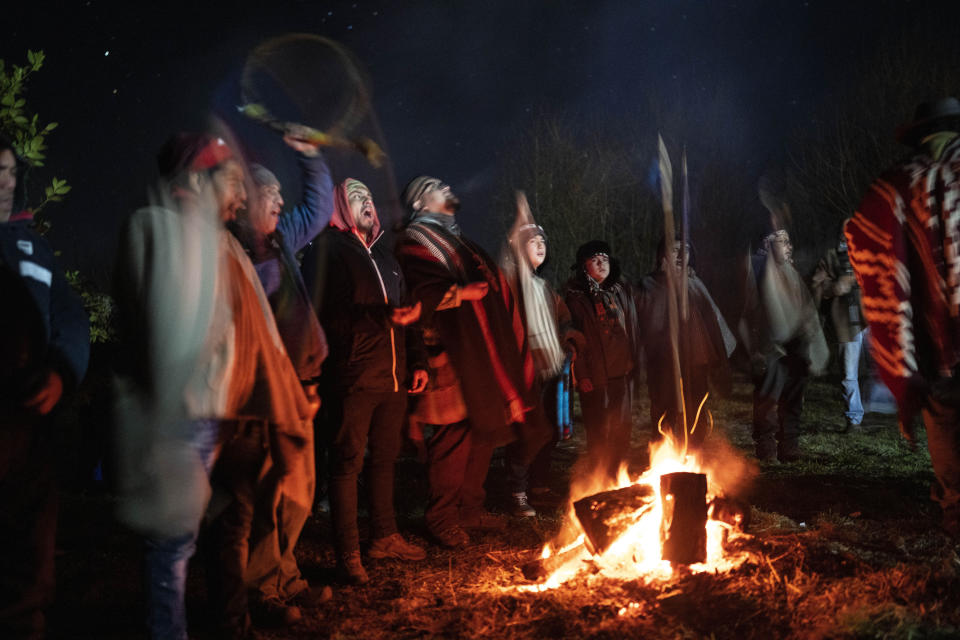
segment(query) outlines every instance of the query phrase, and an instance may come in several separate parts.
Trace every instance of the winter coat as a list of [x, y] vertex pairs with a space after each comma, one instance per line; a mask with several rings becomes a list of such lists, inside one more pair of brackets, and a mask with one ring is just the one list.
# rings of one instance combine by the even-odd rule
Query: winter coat
[[571, 314], [574, 328], [584, 334], [585, 344], [573, 365], [573, 371], [577, 380], [589, 379], [595, 389], [607, 384], [608, 379], [623, 377], [635, 373], [639, 357], [640, 338], [635, 306], [630, 285], [621, 279], [619, 264], [611, 259], [609, 275], [599, 287], [618, 308], [622, 321], [604, 309], [596, 292], [591, 292], [591, 285], [585, 272], [581, 269], [567, 282], [565, 300]]
[[[27, 366], [32, 373], [23, 372], [15, 382], [21, 387], [24, 395], [36, 390], [28, 388], [40, 382], [39, 378], [47, 367], [54, 370], [61, 376], [65, 392], [75, 389], [85, 374], [89, 357], [89, 321], [80, 299], [67, 282], [62, 271], [58, 266], [52, 248], [32, 227], [32, 216], [26, 213], [13, 216], [8, 222], [0, 223], [0, 264], [21, 280], [35, 306], [32, 315], [41, 325], [37, 341], [40, 345], [38, 361]], [[17, 312], [16, 308], [8, 308], [5, 314]]]
[[861, 309], [861, 292], [858, 284], [854, 283], [851, 289], [844, 293], [838, 293], [836, 289], [839, 278], [844, 275], [853, 275], [853, 270], [846, 253], [841, 253], [831, 248], [820, 261], [811, 279], [811, 290], [817, 307], [829, 306], [828, 316], [836, 334], [837, 341], [841, 343], [853, 341], [858, 333], [864, 328]]
[[[323, 391], [344, 394], [359, 392], [396, 392], [408, 388], [408, 373], [414, 368], [426, 368], [416, 342], [415, 330], [393, 325], [390, 319], [392, 308], [405, 305], [407, 296], [404, 280], [399, 265], [387, 240], [382, 233], [367, 247], [356, 233], [329, 226], [318, 237], [303, 258], [303, 275], [312, 300], [328, 337], [330, 352], [322, 380]], [[408, 339], [413, 347], [413, 357], [408, 364], [407, 348]]]

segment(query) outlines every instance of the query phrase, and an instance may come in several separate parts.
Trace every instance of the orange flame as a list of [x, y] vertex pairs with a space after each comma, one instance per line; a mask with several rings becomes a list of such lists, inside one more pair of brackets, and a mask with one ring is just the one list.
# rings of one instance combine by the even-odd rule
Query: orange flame
[[[517, 587], [523, 591], [541, 592], [557, 588], [586, 570], [617, 579], [645, 578], [649, 581], [669, 579], [675, 571], [670, 562], [662, 559], [660, 530], [662, 515], [660, 484], [660, 475], [677, 472], [705, 473], [708, 479], [707, 502], [722, 494], [722, 488], [715, 484], [712, 464], [700, 459], [702, 454], [687, 452], [687, 437], [678, 443], [669, 433], [660, 432], [665, 436], [661, 441], [650, 445], [650, 467], [638, 477], [630, 478], [625, 464], [619, 469], [616, 487], [601, 486], [595, 477], [573, 491], [564, 526], [555, 539], [544, 546], [540, 556], [542, 564], [550, 569], [548, 576], [536, 584]], [[592, 555], [585, 544], [585, 535], [574, 513], [573, 504], [578, 499], [604, 490], [621, 488], [635, 484], [646, 484], [653, 490], [653, 500], [643, 508], [630, 513], [620, 513], [615, 516], [618, 524], [630, 523], [628, 527], [602, 554]], [[692, 572], [727, 571], [742, 563], [743, 557], [724, 553], [724, 531], [737, 535], [730, 526], [719, 520], [707, 519], [707, 561], [687, 567]], [[706, 398], [700, 404], [694, 424], [695, 429]]]

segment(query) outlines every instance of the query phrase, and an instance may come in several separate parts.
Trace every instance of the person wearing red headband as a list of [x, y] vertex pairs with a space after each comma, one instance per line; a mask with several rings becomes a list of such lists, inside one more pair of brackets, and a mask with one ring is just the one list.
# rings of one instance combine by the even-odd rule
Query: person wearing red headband
[[245, 250], [224, 226], [245, 203], [244, 170], [224, 141], [199, 132], [173, 135], [157, 155], [161, 178], [157, 204], [137, 211], [126, 224], [118, 256], [115, 287], [121, 331], [128, 347], [118, 367], [117, 387], [119, 516], [145, 537], [149, 631], [152, 638], [187, 639], [184, 597], [187, 564], [194, 551], [199, 524], [206, 511], [210, 543], [209, 591], [219, 632], [223, 637], [247, 637], [250, 627], [244, 578], [257, 480], [266, 462], [266, 444], [277, 434], [307, 442], [316, 406], [308, 401], [284, 349], [266, 296]]

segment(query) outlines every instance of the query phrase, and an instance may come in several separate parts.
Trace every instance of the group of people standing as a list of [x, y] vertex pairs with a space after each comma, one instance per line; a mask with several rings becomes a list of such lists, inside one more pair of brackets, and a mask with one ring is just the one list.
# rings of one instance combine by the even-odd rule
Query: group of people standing
[[[347, 584], [367, 584], [358, 519], [359, 477], [365, 471], [370, 515], [369, 558], [419, 561], [427, 552], [400, 534], [394, 511], [394, 468], [407, 424], [410, 438], [422, 441], [429, 485], [425, 519], [432, 541], [451, 550], [471, 545], [473, 530], [504, 527], [504, 518], [486, 510], [484, 486], [494, 450], [503, 445], [514, 516], [535, 516], [529, 497], [551, 493], [550, 457], [558, 440], [568, 436], [570, 389], [578, 390], [587, 442], [586, 469], [612, 480], [630, 450], [635, 381], [645, 365], [652, 437], [668, 436], [695, 450], [702, 447], [707, 429], [694, 418], [707, 391], [729, 387], [729, 357], [738, 343], [696, 271], [692, 244], [671, 237], [661, 240], [654, 270], [637, 283], [626, 281], [606, 240], [582, 243], [561, 296], [539, 273], [548, 255], [547, 235], [518, 197], [518, 217], [499, 262], [463, 233], [455, 217], [461, 203], [448, 184], [427, 175], [410, 180], [401, 197], [407, 214], [394, 235], [382, 227], [370, 188], [353, 178], [335, 183], [317, 141], [293, 128], [283, 139], [298, 156], [304, 190], [298, 204], [285, 210], [280, 181], [267, 167], [247, 163], [223, 139], [203, 133], [174, 134], [158, 153], [159, 179], [150, 205], [134, 213], [124, 226], [114, 285], [125, 349], [115, 375], [118, 516], [144, 539], [149, 632], [153, 638], [187, 639], [184, 599], [188, 563], [199, 543], [206, 565], [212, 615], [222, 638], [248, 638], [254, 623], [287, 625], [330, 596], [329, 587], [310, 586], [298, 569], [295, 548], [316, 496], [316, 451], [329, 452], [328, 486], [338, 573]], [[815, 302], [831, 298], [854, 330], [840, 342], [862, 344], [866, 317], [881, 375], [895, 396], [906, 435], [916, 412], [923, 412], [947, 528], [957, 534], [960, 520], [960, 478], [955, 375], [960, 358], [957, 229], [960, 103], [951, 98], [922, 106], [903, 138], [917, 147], [917, 156], [877, 181], [844, 232], [852, 270], [835, 256], [821, 263], [812, 294], [793, 265], [788, 232], [774, 227], [746, 263], [746, 297], [738, 335], [753, 364], [755, 453], [760, 460], [796, 461], [804, 384], [810, 372], [822, 369], [828, 356]], [[55, 503], [46, 415], [84, 375], [89, 347], [83, 308], [53, 265], [50, 248], [14, 210], [17, 162], [10, 143], [0, 140], [0, 242], [4, 296], [37, 313], [4, 315], [5, 362], [17, 376], [3, 379], [0, 536], [6, 570], [0, 572], [0, 630], [21, 638], [43, 635], [43, 610], [50, 597]], [[862, 419], [858, 392], [844, 376], [849, 424]]]

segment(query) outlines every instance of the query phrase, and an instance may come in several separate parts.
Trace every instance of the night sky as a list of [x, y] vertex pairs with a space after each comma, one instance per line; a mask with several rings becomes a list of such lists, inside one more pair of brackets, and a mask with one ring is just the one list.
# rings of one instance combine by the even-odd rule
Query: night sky
[[[24, 65], [27, 48], [46, 50], [47, 64], [29, 83], [28, 104], [45, 121], [61, 122], [49, 141], [48, 166], [34, 177], [34, 193], [51, 174], [68, 180], [74, 188], [64, 204], [50, 206], [51, 238], [69, 266], [79, 265], [96, 280], [105, 281], [121, 219], [146, 202], [146, 188], [154, 176], [154, 151], [172, 131], [204, 127], [211, 112], [230, 108], [239, 70], [248, 52], [265, 39], [290, 32], [308, 32], [336, 39], [353, 51], [371, 78], [374, 108], [400, 189], [413, 176], [424, 172], [446, 179], [462, 197], [461, 225], [493, 249], [499, 242], [500, 228], [490, 223], [497, 170], [512, 139], [544, 111], [569, 113], [575, 118], [648, 117], [651, 99], [685, 122], [685, 134], [719, 145], [732, 163], [757, 176], [781, 158], [787, 133], [814, 121], [849, 72], [849, 62], [883, 45], [886, 37], [911, 23], [917, 11], [945, 11], [959, 3], [675, 0], [652, 2], [347, 2], [171, 3], [153, 5], [91, 1], [60, 3], [20, 3], [4, 26], [3, 59]], [[264, 157], [289, 158], [273, 140], [274, 149], [259, 149]], [[282, 180], [293, 174], [289, 166], [277, 166]]]

